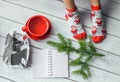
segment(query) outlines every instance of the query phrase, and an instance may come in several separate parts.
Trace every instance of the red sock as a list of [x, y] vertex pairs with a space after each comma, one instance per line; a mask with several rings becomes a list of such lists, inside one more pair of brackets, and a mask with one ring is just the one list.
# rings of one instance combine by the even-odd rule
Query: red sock
[[92, 38], [93, 42], [98, 43], [102, 42], [105, 38], [106, 31], [103, 24], [103, 20], [101, 10], [101, 6], [91, 6], [92, 12], [91, 11], [92, 23], [93, 23], [92, 28]]
[[86, 34], [80, 22], [80, 19], [79, 14], [77, 8], [77, 7], [72, 8], [74, 9], [66, 9], [66, 16], [65, 14], [66, 19], [68, 22], [68, 26], [70, 27], [70, 31], [73, 37], [74, 38], [78, 40], [85, 39], [86, 38]]

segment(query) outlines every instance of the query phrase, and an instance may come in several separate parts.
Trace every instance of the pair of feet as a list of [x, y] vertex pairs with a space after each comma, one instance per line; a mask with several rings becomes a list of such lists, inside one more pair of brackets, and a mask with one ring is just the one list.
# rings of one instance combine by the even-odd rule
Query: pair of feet
[[[87, 37], [87, 35], [84, 28], [83, 28], [81, 23], [80, 22], [80, 18], [77, 8], [76, 8], [72, 10], [70, 10], [66, 9], [66, 13], [65, 17], [68, 22], [68, 24], [70, 28], [71, 34], [72, 32], [73, 38], [74, 38], [78, 40], [86, 39]], [[92, 10], [91, 13], [92, 25], [91, 29], [92, 27], [92, 38], [93, 42], [98, 43], [102, 42], [105, 38], [106, 31], [104, 27], [103, 26], [103, 20], [102, 16], [101, 11], [100, 9], [96, 10]]]

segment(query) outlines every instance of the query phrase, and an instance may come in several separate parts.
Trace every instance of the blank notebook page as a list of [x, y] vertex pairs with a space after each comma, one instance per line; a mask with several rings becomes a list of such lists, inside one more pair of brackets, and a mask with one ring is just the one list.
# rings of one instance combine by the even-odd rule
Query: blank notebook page
[[34, 55], [32, 60], [33, 64], [32, 62], [32, 68], [33, 76], [34, 78], [45, 77], [68, 77], [68, 55], [64, 53], [59, 53], [55, 50], [40, 50], [40, 53]]

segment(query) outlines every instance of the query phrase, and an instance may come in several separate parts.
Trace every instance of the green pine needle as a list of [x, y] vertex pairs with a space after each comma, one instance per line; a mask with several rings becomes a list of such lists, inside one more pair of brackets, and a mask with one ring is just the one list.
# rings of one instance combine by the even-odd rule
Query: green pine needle
[[88, 77], [84, 71], [81, 71], [81, 69], [80, 69], [73, 71], [73, 74], [80, 75], [81, 75], [84, 80], [88, 78]]
[[93, 55], [101, 57], [104, 56], [106, 56], [100, 53], [96, 53]]
[[94, 45], [91, 40], [91, 36], [89, 36], [89, 40], [91, 41], [87, 42], [85, 41], [87, 40], [82, 40], [78, 41], [78, 43], [80, 47], [78, 48], [74, 48], [70, 39], [65, 39], [61, 34], [57, 34], [58, 37], [60, 41], [58, 42], [53, 41], [49, 41], [46, 43], [54, 47], [59, 51], [57, 52], [67, 52], [65, 53], [69, 55], [71, 52], [76, 52], [79, 56], [79, 57], [73, 60], [69, 61], [69, 65], [74, 66], [79, 66], [81, 67], [77, 70], [73, 71], [73, 74], [78, 74], [82, 76], [84, 78], [82, 79], [87, 79], [89, 78], [91, 74], [90, 72], [89, 63], [93, 58], [94, 56], [94, 58], [97, 57], [101, 57], [105, 55], [102, 54], [97, 52], [97, 51]]
[[79, 57], [77, 59], [69, 61], [69, 65], [73, 66], [77, 66], [81, 64], [82, 64], [82, 63]]
[[66, 54], [70, 54], [68, 53], [75, 51], [75, 49], [72, 45], [72, 43], [70, 39], [65, 39], [61, 34], [57, 34], [60, 41], [60, 42], [49, 41], [46, 43], [54, 47], [60, 52], [66, 52]]
[[58, 33], [57, 35], [61, 43], [66, 45], [66, 42], [64, 38], [61, 34]]
[[89, 76], [90, 78], [91, 73], [90, 75], [90, 70], [88, 65], [85, 63], [80, 66], [82, 67], [77, 70], [73, 71], [73, 74], [81, 75], [83, 78], [84, 79], [88, 79]]

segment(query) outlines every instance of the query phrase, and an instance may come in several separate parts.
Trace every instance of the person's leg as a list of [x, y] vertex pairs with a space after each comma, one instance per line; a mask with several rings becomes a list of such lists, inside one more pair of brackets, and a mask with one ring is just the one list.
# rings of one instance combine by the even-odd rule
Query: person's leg
[[91, 0], [91, 5], [94, 6], [100, 6], [98, 7], [102, 6], [100, 4], [100, 0]]
[[76, 6], [74, 2], [74, 0], [64, 0], [65, 7], [70, 10], [74, 9]]
[[103, 20], [101, 10], [100, 0], [91, 0], [91, 16], [93, 25], [92, 28], [92, 38], [93, 42], [98, 43], [99, 43], [105, 39], [106, 30], [105, 29], [103, 24]]
[[78, 11], [76, 6], [74, 2], [74, 0], [63, 0], [66, 8], [66, 13], [65, 17], [68, 22], [68, 26], [70, 27], [70, 31], [71, 31], [73, 37], [78, 40], [85, 39], [86, 38], [86, 34], [80, 22], [80, 19]]

